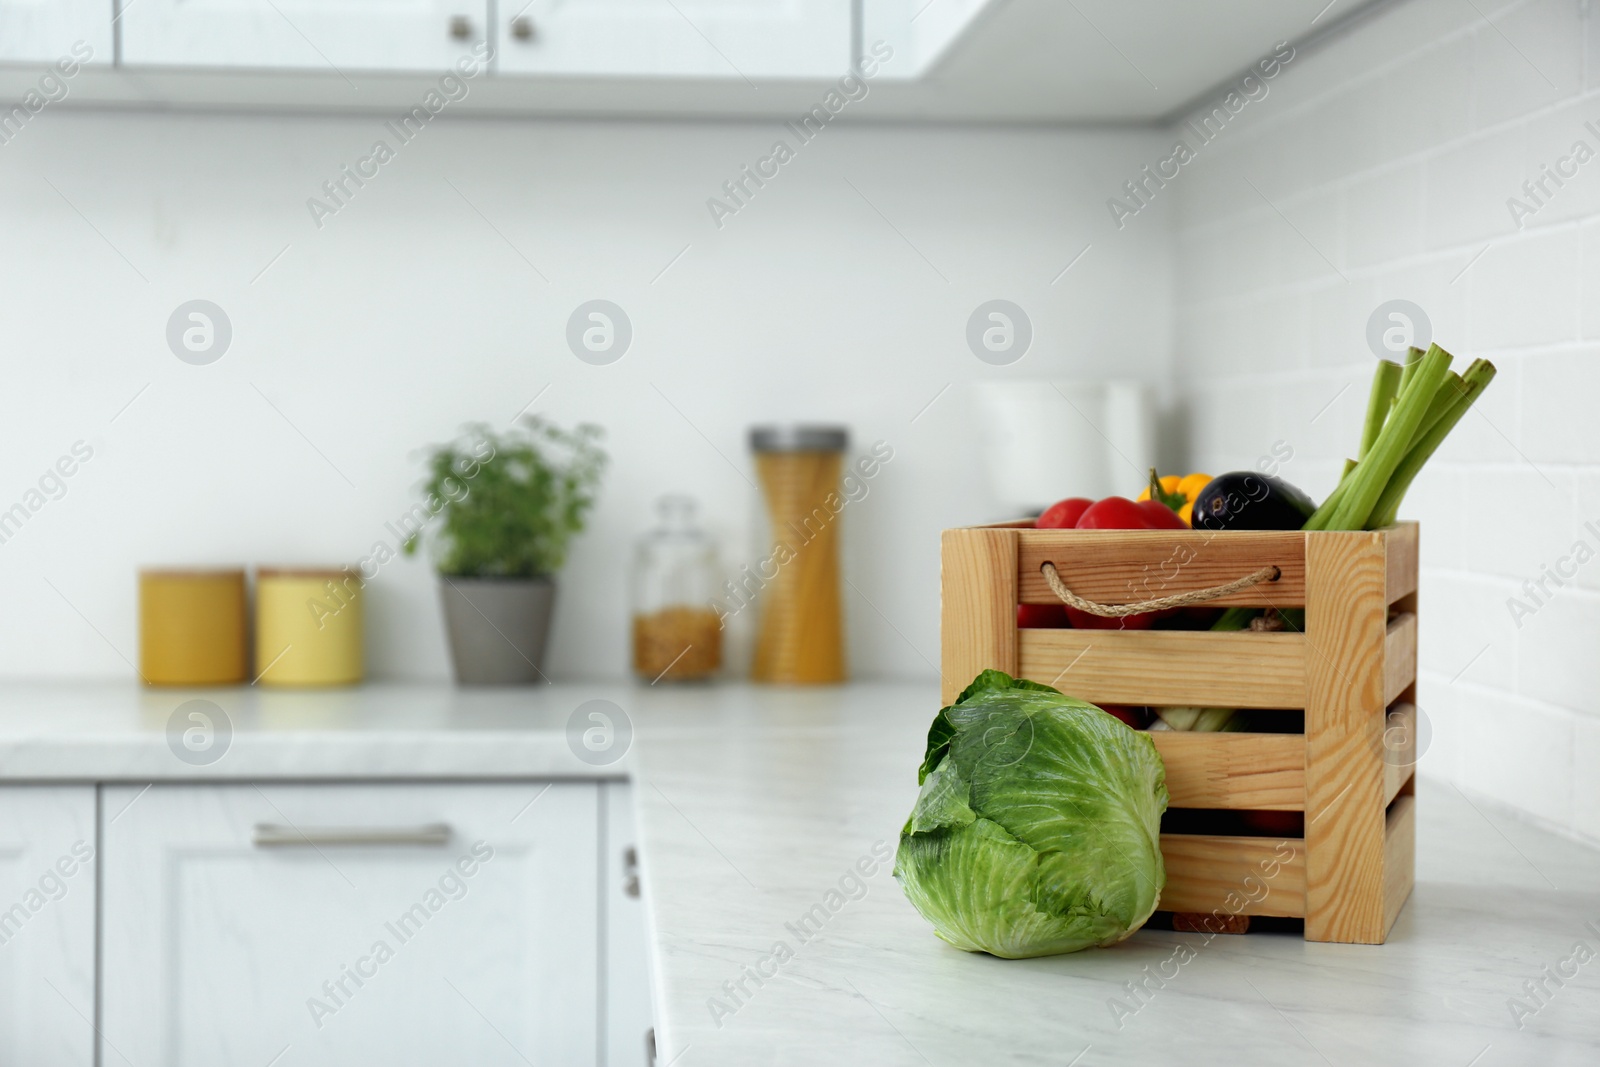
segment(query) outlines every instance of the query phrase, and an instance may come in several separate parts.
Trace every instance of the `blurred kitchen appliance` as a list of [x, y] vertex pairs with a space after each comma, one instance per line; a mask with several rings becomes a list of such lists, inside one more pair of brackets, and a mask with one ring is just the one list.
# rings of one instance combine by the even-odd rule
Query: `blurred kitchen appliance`
[[1149, 388], [1136, 380], [1070, 381], [1009, 380], [976, 382], [976, 394], [989, 481], [999, 504], [1019, 515], [1035, 515], [1055, 501], [1072, 495], [1098, 499], [1110, 495], [1135, 496], [1146, 479], [1156, 453], [1154, 410]]

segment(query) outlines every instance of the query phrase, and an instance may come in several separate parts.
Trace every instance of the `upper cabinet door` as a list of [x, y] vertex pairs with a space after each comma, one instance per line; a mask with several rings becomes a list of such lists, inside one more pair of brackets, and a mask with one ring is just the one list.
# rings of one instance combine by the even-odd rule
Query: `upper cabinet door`
[[122, 61], [126, 65], [320, 70], [341, 73], [349, 71], [443, 71], [462, 59], [481, 61], [488, 53], [487, 0], [121, 0]]
[[95, 867], [95, 787], [8, 785], [0, 788], [0, 1064], [25, 1064], [31, 1067], [88, 1067], [95, 1062], [91, 1021], [94, 1017], [96, 872]]
[[843, 0], [533, 0], [524, 7], [521, 0], [502, 0], [498, 9], [498, 71], [505, 73], [543, 73], [596, 75], [664, 75], [711, 78], [776, 79], [834, 79], [847, 71], [851, 62], [851, 1]]
[[104, 788], [101, 1061], [106, 1064], [343, 1067], [354, 1064], [455, 1065], [594, 1064], [597, 1055], [598, 787], [595, 783], [296, 785], [154, 785]]
[[68, 65], [81, 64], [109, 65], [113, 59], [112, 12], [109, 0], [0, 0], [0, 61], [51, 65], [63, 59]]

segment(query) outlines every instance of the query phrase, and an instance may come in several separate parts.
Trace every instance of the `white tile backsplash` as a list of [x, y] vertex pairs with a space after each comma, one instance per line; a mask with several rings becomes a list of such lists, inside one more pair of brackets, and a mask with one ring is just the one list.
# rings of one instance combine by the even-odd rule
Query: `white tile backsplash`
[[1466, 568], [1474, 573], [1495, 575], [1518, 582], [1538, 575], [1542, 565], [1552, 562], [1569, 546], [1576, 522], [1573, 480], [1569, 471], [1561, 468], [1538, 469], [1525, 464], [1508, 467], [1481, 468], [1471, 471], [1459, 515], [1466, 518]]
[[[1255, 442], [1285, 436], [1298, 448], [1291, 478], [1315, 494], [1327, 492], [1341, 457], [1354, 450], [1373, 361], [1366, 342], [1367, 319], [1383, 300], [1411, 299], [1429, 313], [1433, 339], [1457, 355], [1460, 367], [1479, 355], [1495, 360], [1500, 375], [1415, 484], [1402, 515], [1423, 521], [1419, 697], [1437, 732], [1424, 766], [1566, 830], [1600, 840], [1600, 654], [1600, 558], [1518, 629], [1506, 602], [1583, 537], [1581, 518], [1600, 520], [1600, 442], [1593, 398], [1600, 395], [1600, 353], [1583, 343], [1600, 335], [1600, 160], [1589, 161], [1517, 226], [1506, 202], [1583, 139], [1600, 149], [1584, 122], [1600, 117], [1600, 6], [1575, 0], [1467, 4], [1414, 0], [1389, 6], [1296, 58], [1249, 136], [1217, 145], [1208, 165], [1216, 175], [1247, 167], [1265, 175], [1283, 213], [1320, 242], [1345, 276], [1305, 266], [1305, 243], [1287, 228], [1274, 233], [1219, 179], [1184, 186], [1176, 212], [1177, 368], [1187, 381], [1191, 454], [1197, 464], [1241, 466]], [[1223, 300], [1216, 272], [1221, 261], [1254, 258], [1277, 265], [1254, 292], [1237, 277]], [[1344, 377], [1356, 382], [1351, 395], [1310, 425], [1314, 397]], [[1298, 322], [1262, 310], [1289, 291], [1300, 300]], [[1302, 350], [1307, 360], [1272, 365], [1259, 352]], [[1337, 217], [1338, 238], [1322, 236]]]
[[1344, 240], [1346, 265], [1355, 268], [1371, 266], [1421, 253], [1424, 249], [1423, 170], [1421, 163], [1413, 159], [1353, 180], [1345, 187]]
[[1521, 360], [1522, 383], [1525, 407], [1520, 443], [1523, 451], [1535, 463], [1568, 464], [1600, 464], [1600, 436], [1596, 424], [1596, 398], [1600, 396], [1600, 349], [1586, 348], [1576, 350], [1530, 354]]
[[[1521, 628], [1516, 630], [1518, 645], [1518, 693], [1534, 699], [1600, 718], [1600, 655], [1596, 654], [1595, 633], [1600, 615], [1600, 594], [1569, 585], [1562, 587], [1547, 580], [1538, 594], [1543, 603], [1532, 616], [1521, 616]], [[1519, 589], [1515, 594], [1526, 603], [1534, 602]]]
[[[1577, 339], [1580, 237], [1578, 228], [1569, 226], [1550, 231], [1535, 231], [1494, 243], [1461, 281], [1471, 287], [1471, 339], [1474, 352], [1489, 355], [1500, 349], [1520, 349]], [[1504, 293], [1518, 292], [1518, 299], [1506, 299]], [[1538, 285], [1528, 284], [1537, 277]]]
[[1518, 191], [1525, 178], [1524, 162], [1527, 131], [1522, 125], [1503, 126], [1441, 148], [1425, 156], [1425, 187], [1426, 239], [1429, 250], [1451, 249], [1470, 244], [1469, 255], [1476, 254], [1487, 241], [1513, 232], [1504, 200]]
[[1504, 691], [1516, 691], [1518, 635], [1512, 618], [1503, 603], [1514, 590], [1507, 582], [1459, 572], [1424, 569], [1419, 590], [1419, 605], [1423, 621], [1441, 618], [1455, 621], [1449, 626], [1419, 625], [1419, 656], [1449, 678]]
[[1474, 124], [1479, 130], [1507, 122], [1516, 122], [1531, 112], [1573, 95], [1582, 85], [1583, 39], [1580, 0], [1538, 0], [1479, 21], [1472, 35], [1471, 68]]

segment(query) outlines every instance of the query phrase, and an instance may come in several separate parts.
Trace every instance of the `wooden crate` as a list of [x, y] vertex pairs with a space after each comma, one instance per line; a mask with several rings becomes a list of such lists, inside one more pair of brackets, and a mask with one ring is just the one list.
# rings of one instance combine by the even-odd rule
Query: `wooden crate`
[[[1305, 812], [1303, 839], [1162, 834], [1167, 879], [1161, 909], [1215, 915], [1265, 915], [1303, 918], [1307, 941], [1382, 944], [1413, 886], [1414, 762], [1402, 746], [1415, 736], [1417, 525], [1409, 522], [1373, 532], [1042, 531], [1021, 523], [946, 530], [942, 540], [942, 692], [946, 705], [983, 669], [996, 668], [1095, 703], [1300, 710], [1305, 714], [1304, 734], [1151, 732], [1165, 763], [1171, 808]], [[1213, 606], [1304, 607], [1305, 633], [1018, 629], [1017, 605], [1059, 603], [1040, 572], [1047, 560], [1077, 595], [1103, 603], [1128, 603], [1220, 585], [1272, 564], [1280, 578], [1212, 601]]]

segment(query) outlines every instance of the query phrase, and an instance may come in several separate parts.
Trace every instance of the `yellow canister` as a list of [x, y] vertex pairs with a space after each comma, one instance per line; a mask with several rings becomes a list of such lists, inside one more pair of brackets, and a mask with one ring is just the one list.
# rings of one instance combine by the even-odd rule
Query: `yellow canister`
[[256, 594], [256, 668], [261, 686], [310, 687], [355, 684], [362, 680], [364, 668], [362, 580], [354, 569], [282, 569], [258, 570]]
[[140, 673], [149, 685], [192, 686], [232, 684], [248, 681], [247, 599], [244, 569], [143, 569], [139, 575]]

